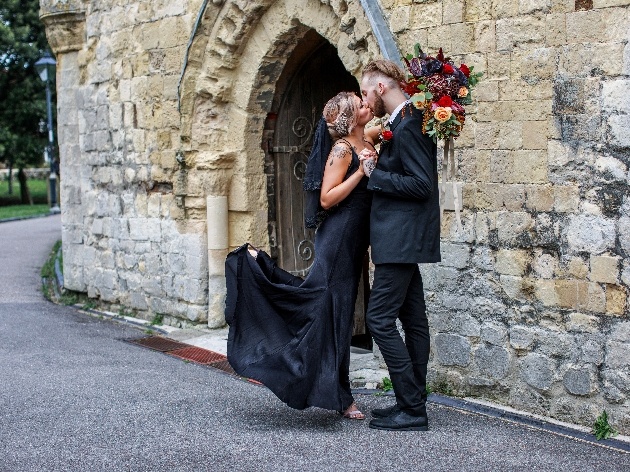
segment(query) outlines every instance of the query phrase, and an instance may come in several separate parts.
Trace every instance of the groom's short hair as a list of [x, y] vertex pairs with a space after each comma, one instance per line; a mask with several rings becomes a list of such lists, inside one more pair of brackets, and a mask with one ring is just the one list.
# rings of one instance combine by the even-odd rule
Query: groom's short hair
[[[391, 79], [396, 85], [400, 86], [400, 83], [406, 81], [405, 75], [402, 69], [393, 61], [382, 59], [378, 59], [370, 62], [364, 67], [362, 74], [363, 77], [370, 76], [379, 76]], [[389, 85], [393, 85], [393, 83]]]

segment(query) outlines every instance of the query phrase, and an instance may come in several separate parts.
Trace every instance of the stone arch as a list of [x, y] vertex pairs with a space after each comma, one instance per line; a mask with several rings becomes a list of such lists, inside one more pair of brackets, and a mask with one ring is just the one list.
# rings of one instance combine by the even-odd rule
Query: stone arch
[[200, 32], [192, 45], [180, 92], [182, 123], [182, 147], [188, 164], [197, 174], [206, 173], [208, 177], [203, 179], [207, 195], [229, 195], [230, 225], [235, 225], [255, 243], [267, 246], [265, 178], [261, 142], [265, 117], [270, 110], [276, 84], [288, 57], [302, 37], [312, 29], [338, 48], [340, 58], [348, 70], [358, 77], [362, 68], [379, 50], [368, 20], [358, 2], [308, 0], [303, 2], [259, 0], [247, 2], [229, 1], [220, 6], [209, 5], [201, 25]]

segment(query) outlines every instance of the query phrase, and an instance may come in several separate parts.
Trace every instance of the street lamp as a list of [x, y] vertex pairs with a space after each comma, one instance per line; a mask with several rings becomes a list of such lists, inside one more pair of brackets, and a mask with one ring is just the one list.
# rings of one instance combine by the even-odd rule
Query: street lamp
[[47, 51], [43, 57], [36, 62], [34, 66], [40, 76], [41, 80], [45, 82], [46, 86], [47, 118], [48, 141], [47, 152], [50, 162], [50, 177], [49, 177], [51, 213], [59, 213], [60, 209], [57, 203], [57, 195], [56, 191], [57, 177], [55, 159], [52, 115], [52, 111], [50, 83], [56, 67], [56, 61]]

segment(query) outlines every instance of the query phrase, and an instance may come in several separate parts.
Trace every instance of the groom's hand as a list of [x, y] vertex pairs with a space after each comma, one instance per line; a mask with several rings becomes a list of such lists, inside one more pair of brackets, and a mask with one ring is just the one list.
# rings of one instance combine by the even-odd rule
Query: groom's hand
[[376, 161], [372, 158], [366, 158], [361, 160], [361, 164], [362, 164], [365, 175], [369, 178], [371, 175], [376, 166]]

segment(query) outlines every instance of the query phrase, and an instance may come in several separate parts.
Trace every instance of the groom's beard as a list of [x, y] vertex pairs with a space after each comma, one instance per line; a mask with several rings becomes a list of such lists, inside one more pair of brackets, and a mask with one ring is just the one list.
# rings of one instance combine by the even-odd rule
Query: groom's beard
[[386, 111], [384, 102], [380, 95], [376, 95], [375, 97], [373, 109], [372, 110], [374, 115], [378, 118], [382, 118], [387, 113]]

